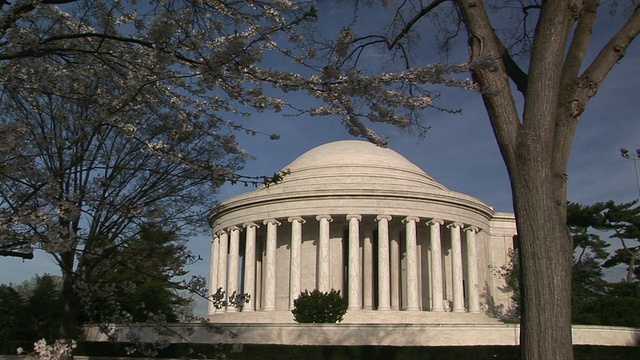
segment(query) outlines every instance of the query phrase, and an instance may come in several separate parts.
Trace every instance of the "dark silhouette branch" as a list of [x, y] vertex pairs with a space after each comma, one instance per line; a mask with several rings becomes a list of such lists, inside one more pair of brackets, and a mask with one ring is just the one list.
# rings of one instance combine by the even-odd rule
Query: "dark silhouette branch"
[[26, 259], [33, 259], [34, 257], [33, 253], [31, 252], [23, 252], [11, 250], [0, 250], [0, 256], [12, 257], [16, 257]]
[[511, 81], [515, 84], [518, 91], [524, 96], [526, 96], [526, 92], [528, 81], [528, 74], [520, 68], [520, 67], [502, 43], [499, 38], [496, 37], [496, 41], [497, 45], [500, 49], [501, 53], [501, 59], [505, 68], [507, 74]]
[[416, 23], [423, 17], [425, 16], [435, 8], [443, 3], [448, 0], [436, 0], [423, 9], [411, 19], [408, 21], [400, 32], [395, 38], [388, 46], [389, 50], [393, 49], [408, 33], [414, 25]]

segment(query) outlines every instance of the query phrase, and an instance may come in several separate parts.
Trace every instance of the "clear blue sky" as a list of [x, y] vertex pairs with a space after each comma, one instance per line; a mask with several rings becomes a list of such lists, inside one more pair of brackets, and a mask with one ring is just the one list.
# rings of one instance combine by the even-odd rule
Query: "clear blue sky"
[[[460, 90], [444, 90], [438, 106], [463, 109], [461, 116], [434, 111], [425, 112], [425, 123], [432, 128], [423, 140], [390, 127], [380, 126], [376, 130], [389, 138], [389, 147], [403, 155], [450, 189], [479, 198], [498, 211], [512, 212], [512, 202], [508, 178], [479, 94]], [[638, 89], [640, 54], [640, 40], [636, 40], [624, 59], [616, 66], [584, 113], [576, 136], [570, 165], [569, 180], [571, 201], [587, 204], [599, 201], [613, 200], [620, 202], [638, 198], [638, 185], [633, 161], [622, 159], [619, 149], [625, 146], [633, 151], [640, 146], [640, 93]], [[283, 168], [306, 151], [328, 142], [352, 138], [335, 118], [284, 117], [280, 114], [264, 113], [246, 119], [246, 126], [267, 133], [280, 133], [281, 139], [274, 142], [263, 136], [242, 137], [241, 143], [255, 158], [248, 162], [243, 173], [250, 175], [271, 174]], [[45, 272], [58, 275], [59, 271], [51, 258], [38, 252], [34, 260], [24, 261], [17, 259], [0, 257], [0, 283], [18, 283]], [[190, 248], [204, 260], [191, 268], [191, 273], [209, 276], [209, 233], [204, 234], [191, 240]], [[228, 185], [220, 189], [219, 201], [254, 189]], [[303, 95], [296, 95], [297, 101], [308, 102]], [[608, 277], [618, 279], [618, 273], [610, 272]], [[597, 40], [607, 39], [607, 34]], [[453, 60], [464, 61], [465, 57]], [[425, 56], [433, 60], [435, 56]]]

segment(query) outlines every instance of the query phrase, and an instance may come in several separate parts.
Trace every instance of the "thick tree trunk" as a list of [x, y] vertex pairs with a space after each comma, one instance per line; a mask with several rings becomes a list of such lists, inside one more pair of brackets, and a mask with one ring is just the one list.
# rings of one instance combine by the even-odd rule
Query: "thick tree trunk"
[[[521, 346], [522, 360], [573, 359], [571, 328], [571, 282], [572, 246], [562, 209], [566, 200], [566, 168], [560, 169], [564, 161], [554, 158], [555, 148], [555, 126], [566, 41], [571, 22], [566, 1], [546, 2], [535, 36], [539, 41], [532, 49], [532, 59], [528, 75], [519, 71], [496, 35], [481, 1], [458, 0], [457, 3], [468, 31], [471, 60], [478, 64], [472, 70], [473, 77], [480, 86], [483, 98], [493, 129], [510, 176], [518, 229], [522, 276], [521, 298], [523, 306], [521, 326]], [[524, 92], [526, 104], [523, 115], [517, 110], [510, 84], [510, 78]]]
[[[473, 77], [478, 84], [499, 146], [510, 175], [519, 235], [521, 266], [523, 273], [522, 300], [524, 305], [521, 328], [522, 358], [527, 360], [572, 359], [571, 312], [572, 243], [566, 223], [567, 172], [572, 143], [580, 116], [604, 79], [640, 31], [640, 6], [636, 7], [633, 15], [614, 37], [603, 48], [588, 68], [580, 75], [587, 49], [591, 38], [599, 4], [598, 0], [577, 1], [559, 0], [543, 2], [535, 30], [528, 69], [520, 69], [494, 31], [482, 0], [455, 0], [468, 33]], [[525, 105], [523, 113], [517, 110], [510, 82], [524, 95]]]
[[523, 359], [573, 359], [571, 343], [572, 343], [571, 324], [571, 297], [569, 296], [571, 287], [572, 243], [565, 223], [565, 219], [561, 216], [553, 196], [554, 191], [549, 175], [532, 161], [523, 160], [511, 172], [514, 201], [520, 242], [522, 278], [521, 300], [523, 308], [521, 322], [521, 346]]

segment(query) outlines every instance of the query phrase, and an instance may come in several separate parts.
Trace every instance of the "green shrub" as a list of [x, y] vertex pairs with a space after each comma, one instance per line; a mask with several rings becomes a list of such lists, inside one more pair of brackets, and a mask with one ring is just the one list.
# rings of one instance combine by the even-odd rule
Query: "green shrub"
[[322, 292], [318, 290], [314, 290], [310, 292], [306, 289], [294, 302], [294, 307], [292, 311], [295, 321], [299, 323], [332, 323], [341, 322], [348, 306], [347, 301], [340, 295], [340, 291], [332, 290], [329, 292]]

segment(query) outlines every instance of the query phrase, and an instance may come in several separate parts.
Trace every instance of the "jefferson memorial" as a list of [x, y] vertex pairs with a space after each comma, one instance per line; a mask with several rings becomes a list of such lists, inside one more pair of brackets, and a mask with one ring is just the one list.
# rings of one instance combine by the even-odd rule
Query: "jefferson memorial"
[[514, 214], [494, 212], [492, 208], [478, 199], [448, 189], [395, 151], [363, 141], [349, 140], [325, 144], [303, 154], [285, 168], [289, 173], [282, 182], [224, 201], [210, 213], [209, 222], [213, 232], [210, 289], [249, 294], [252, 299], [242, 308], [209, 309], [210, 320], [220, 323], [292, 323], [292, 303], [304, 289], [322, 291], [339, 290], [348, 301], [348, 310], [343, 323], [412, 323], [433, 322], [496, 323], [488, 314], [505, 313], [512, 309], [511, 294], [494, 269], [506, 264], [516, 231]]
[[[512, 295], [495, 269], [508, 263], [516, 228], [513, 214], [494, 212], [492, 208], [478, 199], [448, 189], [398, 153], [361, 141], [331, 142], [306, 152], [286, 167], [289, 172], [281, 182], [225, 201], [210, 212], [209, 223], [212, 229], [212, 256], [210, 288], [249, 294], [252, 298], [241, 310], [231, 307], [208, 310], [208, 318], [218, 329], [212, 332], [210, 327], [185, 323], [171, 324], [170, 342], [206, 344], [242, 344], [375, 346], [515, 346], [519, 344], [519, 324], [500, 320], [513, 311]], [[304, 289], [339, 290], [348, 301], [348, 309], [343, 322], [336, 324], [296, 324], [291, 311], [293, 301]], [[573, 341], [574, 345], [638, 346], [640, 329], [574, 324]], [[146, 343], [159, 340], [154, 326], [142, 325], [134, 330]], [[94, 341], [112, 341], [100, 327], [87, 330], [87, 339]], [[127, 332], [120, 332], [119, 341], [130, 342]]]

